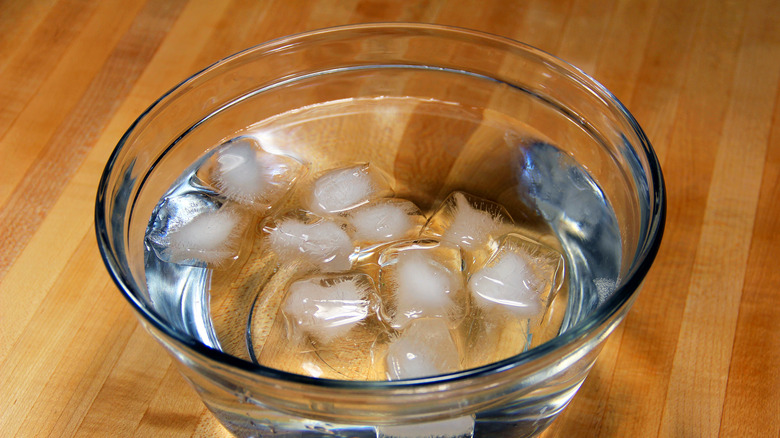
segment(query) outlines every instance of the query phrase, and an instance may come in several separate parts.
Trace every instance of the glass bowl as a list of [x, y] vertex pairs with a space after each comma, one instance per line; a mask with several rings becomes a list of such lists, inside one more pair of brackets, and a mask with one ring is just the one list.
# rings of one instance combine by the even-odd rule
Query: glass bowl
[[[627, 313], [660, 245], [665, 216], [665, 192], [659, 162], [638, 123], [609, 91], [578, 69], [535, 48], [494, 35], [436, 25], [392, 23], [345, 26], [290, 36], [256, 46], [213, 64], [179, 84], [148, 108], [125, 133], [109, 160], [99, 185], [95, 218], [99, 247], [109, 272], [137, 314], [141, 324], [170, 352], [184, 377], [228, 430], [239, 436], [537, 436], [564, 409], [586, 377], [605, 340]], [[460, 190], [503, 205], [517, 219], [528, 220], [530, 232], [551, 230], [556, 238], [550, 244], [564, 252], [568, 272], [562, 308], [552, 337], [506, 358], [447, 374], [403, 380], [358, 381], [300, 375], [260, 365], [240, 345], [232, 350], [215, 338], [209, 310], [209, 269], [195, 266], [162, 268], [151, 263], [147, 230], [159, 204], [186, 171], [206, 159], [225, 141], [250, 134], [270, 152], [299, 159], [311, 175], [342, 163], [369, 163], [393, 180], [396, 195], [413, 201], [425, 212], [433, 211], [447, 193]], [[249, 328], [256, 295], [243, 296], [235, 316]]]

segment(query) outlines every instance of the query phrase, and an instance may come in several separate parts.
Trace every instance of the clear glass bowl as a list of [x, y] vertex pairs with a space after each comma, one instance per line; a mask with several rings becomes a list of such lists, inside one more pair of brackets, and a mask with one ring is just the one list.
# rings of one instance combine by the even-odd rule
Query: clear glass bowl
[[[659, 163], [644, 133], [623, 105], [601, 85], [576, 68], [534, 48], [498, 36], [433, 25], [396, 23], [347, 26], [281, 38], [252, 48], [218, 62], [186, 80], [158, 100], [136, 120], [117, 145], [100, 182], [96, 206], [96, 227], [99, 246], [108, 270], [146, 328], [176, 360], [180, 370], [219, 420], [238, 436], [419, 436], [435, 432], [450, 436], [533, 436], [541, 432], [565, 407], [584, 380], [603, 343], [629, 309], [660, 245], [665, 216], [665, 192]], [[444, 193], [460, 189], [503, 204], [516, 214], [531, 211], [550, 223], [566, 253], [569, 272], [567, 311], [558, 336], [525, 352], [491, 364], [446, 375], [399, 381], [355, 381], [320, 379], [278, 371], [207, 346], [177, 313], [165, 310], [147, 288], [143, 236], [156, 204], [185, 169], [215, 146], [263, 120], [267, 142], [280, 153], [303, 157], [317, 169], [341, 162], [370, 162], [397, 178], [399, 194], [413, 200], [424, 209], [431, 209]], [[183, 300], [178, 291], [168, 291], [175, 299]]]

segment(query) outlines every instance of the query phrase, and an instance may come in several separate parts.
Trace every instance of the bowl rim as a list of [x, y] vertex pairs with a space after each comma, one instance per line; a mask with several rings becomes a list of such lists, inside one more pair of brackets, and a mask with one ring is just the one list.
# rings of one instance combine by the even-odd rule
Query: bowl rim
[[[105, 265], [114, 283], [146, 323], [172, 341], [194, 354], [256, 376], [328, 389], [353, 390], [377, 390], [447, 384], [504, 372], [542, 358], [556, 351], [561, 351], [607, 322], [636, 295], [658, 252], [662, 239], [666, 216], [666, 196], [665, 185], [658, 158], [641, 127], [624, 105], [605, 87], [578, 68], [538, 48], [503, 36], [461, 27], [426, 23], [381, 22], [335, 26], [297, 33], [270, 40], [240, 51], [219, 60], [193, 74], [166, 92], [141, 113], [122, 136], [109, 158], [99, 181], [95, 206], [95, 225], [98, 247]], [[109, 216], [106, 210], [108, 182], [126, 143], [133, 132], [150, 114], [178, 91], [210, 72], [251, 53], [276, 50], [325, 35], [367, 30], [384, 31], [429, 32], [441, 37], [464, 36], [485, 42], [490, 41], [528, 52], [572, 74], [616, 108], [630, 125], [639, 139], [648, 164], [648, 177], [652, 182], [652, 204], [649, 208], [649, 222], [645, 234], [639, 241], [633, 264], [614, 293], [586, 318], [559, 336], [517, 355], [489, 364], [452, 373], [420, 378], [389, 381], [358, 381], [318, 378], [286, 372], [247, 361], [212, 348], [171, 328], [139, 301], [131, 290], [135, 280], [122, 269], [118, 259], [112, 251], [111, 238], [105, 225]]]

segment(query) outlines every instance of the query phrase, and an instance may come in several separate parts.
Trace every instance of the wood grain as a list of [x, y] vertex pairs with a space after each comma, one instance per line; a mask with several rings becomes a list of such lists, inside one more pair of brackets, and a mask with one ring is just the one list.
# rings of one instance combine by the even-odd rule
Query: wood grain
[[664, 242], [637, 302], [622, 325], [611, 337], [591, 374], [570, 406], [543, 436], [548, 437], [780, 437], [780, 290], [780, 233], [780, 4], [775, 0], [565, 0], [561, 1], [329, 0], [147, 0], [0, 0], [0, 329], [0, 436], [123, 436], [228, 437], [176, 370], [175, 365], [138, 323], [129, 306], [108, 277], [96, 248], [92, 218], [96, 185], [111, 150], [135, 118], [160, 95], [192, 73], [229, 54], [279, 36], [339, 24], [379, 21], [420, 21], [463, 26], [507, 36], [538, 47], [575, 64], [607, 86], [635, 115], [658, 152], [666, 178], [669, 206]]

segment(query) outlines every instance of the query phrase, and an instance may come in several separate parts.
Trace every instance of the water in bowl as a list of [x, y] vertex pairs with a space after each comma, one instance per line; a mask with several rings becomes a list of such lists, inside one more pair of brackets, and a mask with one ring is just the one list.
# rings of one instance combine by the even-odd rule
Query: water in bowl
[[145, 238], [147, 290], [154, 309], [175, 328], [213, 348], [265, 366], [323, 378], [363, 380], [406, 379], [476, 367], [522, 353], [562, 333], [599, 305], [617, 284], [621, 250], [616, 218], [604, 195], [584, 168], [522, 122], [488, 110], [431, 100], [379, 97], [336, 101], [303, 108], [255, 123], [213, 145], [203, 145], [206, 152], [178, 178], [154, 209]]

